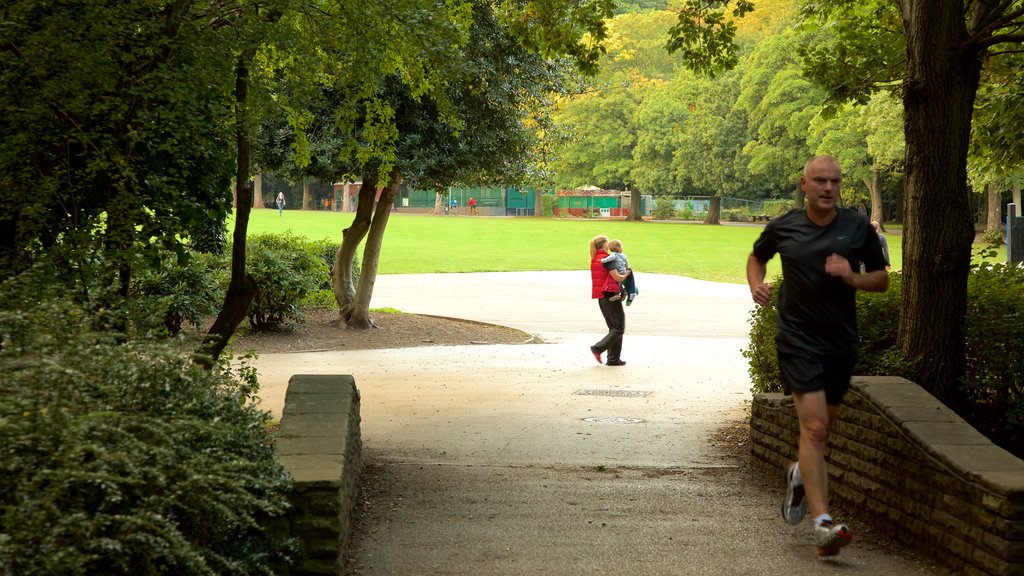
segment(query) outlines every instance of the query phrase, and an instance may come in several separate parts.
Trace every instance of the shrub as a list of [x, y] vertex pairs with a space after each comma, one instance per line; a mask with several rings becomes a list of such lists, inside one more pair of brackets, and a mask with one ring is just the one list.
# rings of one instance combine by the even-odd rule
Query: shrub
[[330, 268], [325, 261], [322, 249], [301, 238], [291, 234], [266, 234], [253, 236], [247, 239], [247, 268], [260, 289], [249, 310], [249, 320], [254, 329], [270, 329], [287, 328], [303, 322], [301, 304], [308, 295], [322, 286], [325, 278], [329, 278]]
[[0, 451], [0, 573], [23, 576], [48, 575], [267, 574], [278, 564], [287, 546], [269, 527], [273, 517], [281, 515], [287, 507], [288, 476], [276, 460], [268, 430], [270, 415], [254, 408], [257, 390], [255, 371], [243, 364], [233, 371], [224, 363], [208, 371], [191, 364], [172, 341], [147, 342], [95, 328], [104, 324], [66, 296], [67, 286], [58, 286], [51, 276], [35, 286], [21, 277], [0, 285], [0, 332], [3, 338], [0, 354]]
[[[1020, 345], [1024, 338], [1024, 271], [1021, 267], [1002, 264], [988, 265], [972, 270], [968, 283], [968, 305], [965, 330], [966, 374], [961, 386], [962, 395], [967, 399], [966, 407], [959, 410], [961, 416], [995, 443], [1020, 456], [1024, 455], [1024, 349]], [[860, 340], [855, 374], [910, 376], [910, 371], [896, 348], [900, 292], [902, 276], [899, 272], [890, 272], [889, 288], [885, 293], [857, 292], [857, 316]], [[742, 353], [748, 361], [753, 392], [782, 392], [782, 384], [777, 365], [774, 337], [776, 329], [775, 299], [782, 280], [777, 277], [772, 280], [774, 285], [772, 306], [756, 308], [751, 314], [750, 342]]]
[[775, 336], [777, 328], [776, 308], [781, 281], [781, 277], [775, 277], [769, 281], [773, 286], [770, 306], [755, 306], [750, 315], [748, 322], [751, 326], [750, 339], [746, 349], [742, 350], [742, 355], [749, 360], [748, 370], [752, 383], [752, 391], [756, 393], [779, 392], [783, 390], [781, 377], [777, 362], [777, 351], [775, 343]]
[[999, 230], [987, 230], [982, 235], [983, 241], [992, 247], [997, 248], [1005, 244], [1005, 233]]
[[675, 201], [672, 197], [664, 196], [657, 196], [655, 199], [655, 206], [652, 212], [652, 218], [659, 220], [668, 220], [677, 219], [678, 215], [678, 212]]
[[964, 390], [971, 414], [965, 416], [973, 425], [990, 438], [999, 438], [998, 443], [1020, 456], [1024, 456], [1024, 348], [1021, 344], [1024, 339], [1024, 269], [1016, 265], [996, 264], [977, 267], [968, 278], [969, 298], [965, 330], [967, 363]]
[[768, 200], [764, 202], [764, 207], [763, 209], [765, 214], [772, 217], [778, 216], [787, 213], [793, 206], [793, 201], [790, 199], [781, 199], [777, 200]]
[[156, 307], [167, 331], [173, 335], [180, 333], [183, 323], [187, 321], [198, 329], [202, 327], [204, 317], [217, 313], [220, 294], [215, 267], [216, 258], [187, 251], [180, 259], [168, 254], [163, 255], [156, 268], [139, 270], [133, 280], [133, 297], [145, 299], [139, 304], [151, 310]]
[[555, 209], [558, 205], [558, 197], [553, 195], [542, 195], [542, 215], [545, 217], [553, 217], [555, 214]]

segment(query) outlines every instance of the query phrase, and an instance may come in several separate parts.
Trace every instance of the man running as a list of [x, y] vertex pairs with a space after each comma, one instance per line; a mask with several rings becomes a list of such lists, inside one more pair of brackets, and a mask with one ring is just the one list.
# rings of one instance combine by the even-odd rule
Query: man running
[[809, 508], [814, 518], [814, 532], [818, 556], [832, 556], [853, 539], [848, 526], [834, 522], [828, 511], [828, 477], [824, 454], [831, 424], [835, 421], [855, 367], [857, 350], [856, 289], [878, 292], [887, 290], [888, 278], [879, 241], [867, 218], [855, 210], [837, 207], [842, 177], [840, 166], [832, 156], [816, 156], [806, 163], [800, 185], [806, 196], [806, 210], [795, 209], [769, 222], [748, 256], [747, 277], [753, 300], [761, 306], [769, 305], [773, 286], [765, 283], [766, 263], [777, 253], [781, 257], [783, 280], [778, 299], [778, 327], [776, 335], [778, 362], [786, 394], [792, 394], [800, 428], [798, 461], [786, 468], [786, 494], [781, 513], [790, 524], [799, 524]]

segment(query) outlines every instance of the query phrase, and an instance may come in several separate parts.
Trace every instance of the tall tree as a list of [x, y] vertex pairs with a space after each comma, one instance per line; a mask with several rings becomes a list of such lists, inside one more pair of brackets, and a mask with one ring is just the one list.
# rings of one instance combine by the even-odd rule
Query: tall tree
[[[958, 380], [964, 372], [964, 333], [970, 249], [974, 234], [966, 167], [973, 109], [985, 62], [1000, 56], [1000, 47], [1023, 42], [1024, 7], [1019, 2], [996, 0], [898, 0], [894, 3], [844, 0], [830, 3], [804, 2], [807, 17], [828, 23], [831, 44], [822, 44], [810, 56], [808, 70], [838, 102], [849, 98], [864, 102], [872, 89], [901, 75], [906, 139], [903, 249], [904, 277], [902, 284], [898, 345], [913, 378], [949, 404], [959, 405]], [[709, 62], [726, 62], [735, 49], [728, 34], [716, 35], [711, 56], [696, 56], [691, 63], [696, 69], [707, 68]], [[690, 19], [691, 28], [682, 27], [680, 33], [690, 47], [715, 30]], [[719, 13], [732, 2], [693, 2]], [[745, 1], [734, 2], [739, 13], [750, 7]], [[727, 57], [715, 56], [723, 46]]]
[[904, 157], [902, 104], [892, 92], [882, 91], [872, 95], [869, 102], [863, 105], [847, 104], [839, 106], [833, 115], [823, 115], [812, 120], [809, 133], [809, 143], [816, 154], [830, 154], [836, 157], [843, 169], [844, 176], [856, 183], [850, 190], [861, 184], [866, 188], [871, 201], [870, 218], [884, 226], [885, 216], [883, 208], [881, 174], [886, 173], [898, 174]]
[[228, 31], [214, 24], [228, 12], [219, 3], [128, 0], [124, 2], [19, 0], [4, 3], [0, 40], [0, 134], [0, 200], [6, 207], [0, 219], [0, 278], [24, 270], [40, 251], [59, 247], [70, 255], [100, 256], [112, 267], [112, 280], [126, 296], [134, 266], [155, 256], [155, 248], [180, 249], [179, 239], [206, 225], [210, 218], [221, 220], [230, 208], [228, 189], [233, 151], [222, 143], [231, 139], [232, 38]]

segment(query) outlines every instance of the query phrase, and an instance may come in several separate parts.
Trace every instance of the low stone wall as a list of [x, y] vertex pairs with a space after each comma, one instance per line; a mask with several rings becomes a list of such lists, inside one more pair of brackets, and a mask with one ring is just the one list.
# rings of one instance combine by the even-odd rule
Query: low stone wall
[[361, 461], [360, 414], [359, 394], [352, 375], [294, 375], [289, 382], [276, 447], [279, 459], [295, 481], [287, 529], [298, 544], [296, 561], [287, 572], [290, 576], [324, 576], [343, 574], [345, 553], [349, 544], [350, 516], [356, 502]]
[[[916, 384], [900, 377], [854, 377], [838, 421], [833, 425], [826, 457], [829, 467], [831, 499], [870, 513], [877, 529], [905, 543], [928, 551], [954, 570], [971, 575], [1024, 576], [1024, 462], [996, 446]], [[795, 458], [799, 429], [791, 398], [778, 394], [757, 394], [754, 398], [751, 421], [752, 457], [756, 463], [781, 469]]]

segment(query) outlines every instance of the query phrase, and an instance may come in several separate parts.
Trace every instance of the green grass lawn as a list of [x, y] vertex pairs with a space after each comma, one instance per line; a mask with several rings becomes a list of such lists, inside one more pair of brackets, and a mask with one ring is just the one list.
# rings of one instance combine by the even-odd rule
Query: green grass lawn
[[[602, 234], [622, 240], [625, 253], [638, 274], [645, 272], [679, 275], [710, 281], [745, 283], [746, 258], [764, 225], [736, 225], [707, 226], [696, 223], [630, 222], [619, 220], [437, 216], [396, 212], [390, 216], [382, 247], [378, 272], [382, 274], [405, 273], [466, 272], [587, 269], [589, 264], [588, 244], [593, 235]], [[250, 218], [249, 234], [276, 233], [287, 231], [312, 239], [328, 238], [340, 242], [341, 231], [352, 223], [353, 213], [287, 210], [282, 217], [274, 210], [254, 210]], [[894, 268], [901, 267], [901, 238], [892, 234], [888, 238]], [[768, 277], [780, 273], [778, 258], [769, 262]]]
[[[468, 272], [542, 270], [586, 270], [589, 265], [588, 243], [593, 236], [601, 234], [622, 240], [625, 253], [638, 274], [645, 272], [680, 275], [720, 282], [744, 283], [746, 259], [762, 227], [733, 225], [711, 226], [689, 223], [628, 222], [619, 220], [579, 220], [421, 215], [397, 213], [391, 215], [383, 241], [378, 273]], [[254, 210], [250, 219], [249, 234], [289, 231], [312, 239], [329, 238], [340, 242], [341, 230], [351, 225], [353, 214], [303, 211], [286, 211], [280, 218], [275, 210]], [[770, 265], [769, 276], [776, 272]]]
[[[746, 258], [763, 225], [738, 225], [706, 226], [694, 223], [629, 222], [618, 220], [579, 220], [421, 215], [398, 212], [390, 216], [381, 251], [379, 273], [414, 273], [548, 270], [586, 270], [589, 262], [588, 244], [593, 235], [602, 234], [622, 240], [631, 264], [640, 275], [644, 272], [680, 275], [711, 281], [744, 283]], [[250, 218], [249, 234], [291, 232], [313, 239], [329, 238], [339, 242], [342, 230], [351, 224], [353, 213], [287, 210], [282, 217], [274, 210], [254, 210]], [[901, 266], [901, 237], [889, 235], [890, 252], [896, 268]], [[778, 258], [769, 263], [769, 278], [779, 272]]]

